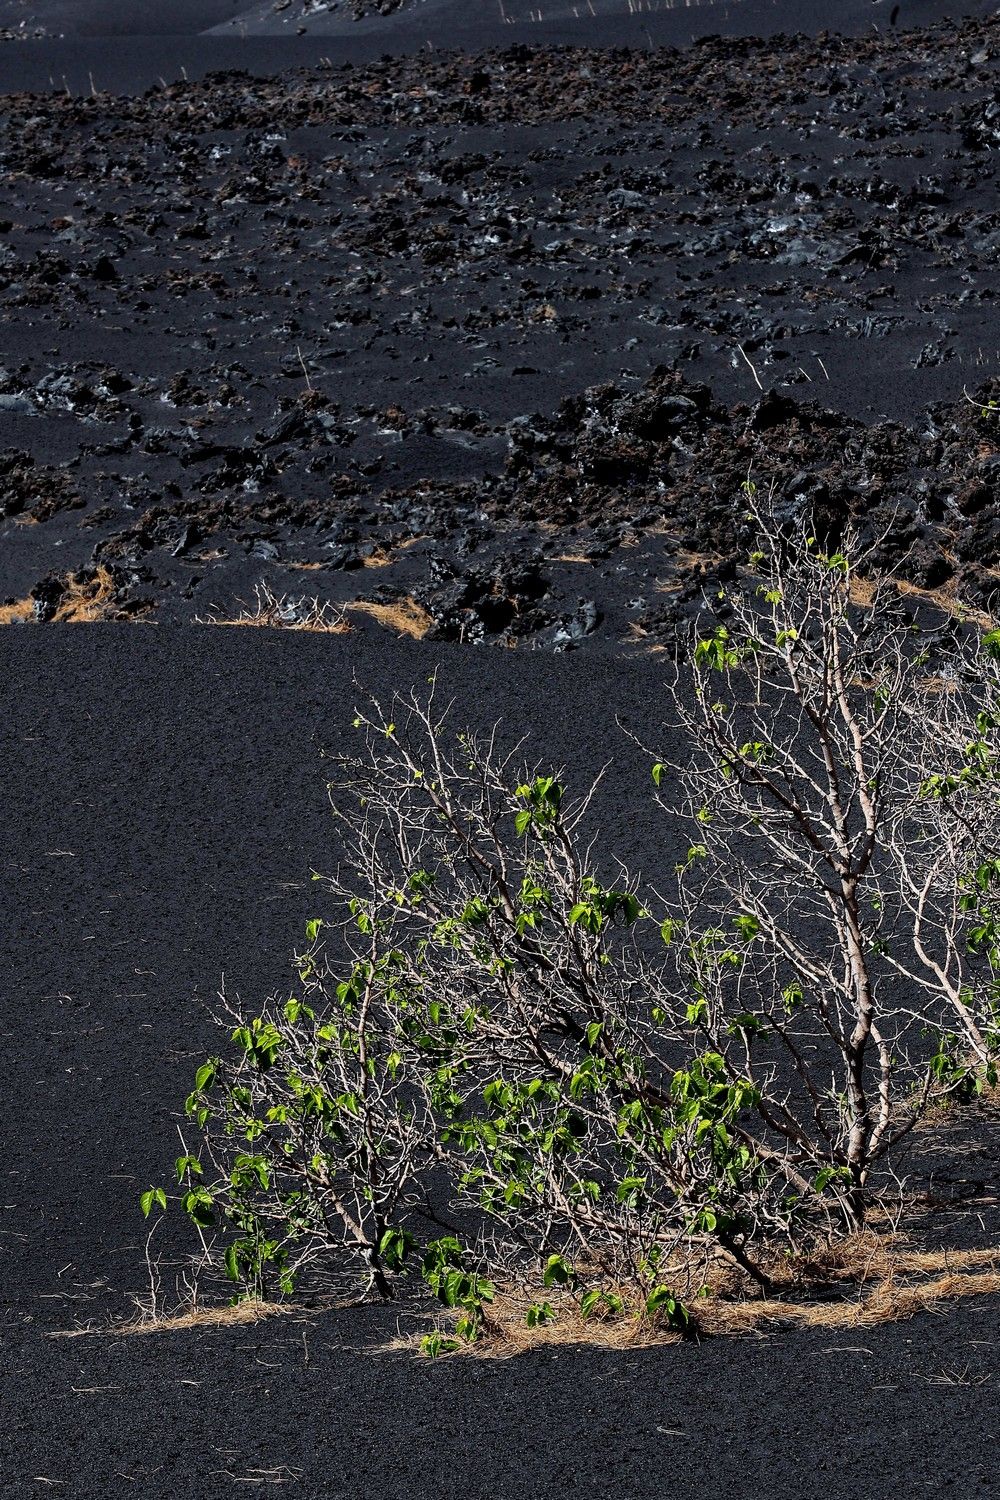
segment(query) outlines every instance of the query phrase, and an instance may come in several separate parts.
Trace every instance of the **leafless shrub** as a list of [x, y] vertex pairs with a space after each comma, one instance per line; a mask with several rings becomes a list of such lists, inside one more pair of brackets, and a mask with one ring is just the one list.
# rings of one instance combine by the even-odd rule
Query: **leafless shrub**
[[266, 582], [254, 586], [255, 608], [247, 609], [232, 618], [216, 614], [197, 622], [226, 626], [247, 626], [324, 633], [343, 634], [350, 630], [342, 609], [327, 602], [305, 596], [294, 598], [287, 595], [276, 595]]

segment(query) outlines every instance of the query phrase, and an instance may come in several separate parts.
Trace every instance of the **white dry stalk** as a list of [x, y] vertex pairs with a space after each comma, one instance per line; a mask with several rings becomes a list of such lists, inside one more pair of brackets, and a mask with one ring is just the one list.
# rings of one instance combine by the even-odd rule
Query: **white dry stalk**
[[265, 581], [254, 586], [255, 606], [253, 610], [246, 608], [237, 616], [230, 618], [214, 614], [205, 619], [197, 618], [195, 622], [226, 626], [252, 626], [322, 633], [345, 633], [349, 628], [343, 608], [315, 597], [277, 595]]

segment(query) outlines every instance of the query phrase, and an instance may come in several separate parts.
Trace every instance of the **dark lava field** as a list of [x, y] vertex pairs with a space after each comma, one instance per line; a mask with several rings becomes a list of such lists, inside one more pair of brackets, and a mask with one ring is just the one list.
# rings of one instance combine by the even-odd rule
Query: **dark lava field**
[[[995, 0], [554, 0], [0, 0], [0, 1044], [4, 1061], [0, 1230], [0, 1498], [215, 1500], [249, 1491], [356, 1500], [509, 1500], [563, 1494], [599, 1500], [879, 1500], [996, 1492], [998, 1303], [985, 1295], [881, 1326], [772, 1332], [650, 1349], [541, 1348], [513, 1360], [419, 1360], [383, 1346], [414, 1327], [409, 1308], [299, 1309], [263, 1323], [128, 1336], [121, 1329], [148, 1283], [138, 1193], [169, 1173], [191, 1071], [217, 1040], [206, 1013], [223, 979], [250, 1004], [287, 983], [288, 959], [315, 909], [310, 873], [337, 860], [324, 776], [365, 688], [408, 691], [437, 668], [459, 724], [503, 728], [579, 785], [615, 756], [594, 811], [621, 856], [654, 879], [677, 853], [650, 796], [648, 766], [617, 721], [655, 739], [664, 721], [664, 650], [746, 556], [745, 483], [772, 495], [778, 520], [811, 515], [832, 534], [852, 522], [913, 598], [1000, 615], [1000, 13]], [[962, 1248], [971, 1224], [995, 1243], [1000, 1184], [996, 1134], [959, 1128], [928, 1133], [911, 1172], [934, 1246]], [[209, 628], [257, 612], [279, 627], [324, 620], [336, 633]], [[190, 1248], [178, 1228], [167, 1258]]]
[[1000, 325], [997, 300], [1000, 32], [995, 14], [910, 28], [883, 23], [854, 36], [707, 37], [690, 46], [599, 47], [516, 43], [453, 53], [438, 45], [359, 62], [324, 59], [263, 78], [232, 71], [126, 94], [15, 93], [6, 98], [0, 137], [0, 298], [5, 330], [0, 362], [0, 610], [17, 622], [80, 615], [173, 623], [235, 616], [254, 605], [254, 587], [343, 606], [356, 625], [393, 617], [433, 639], [563, 648], [667, 644], [692, 606], [741, 556], [741, 486], [748, 476], [790, 514], [808, 505], [881, 536], [906, 581], [993, 611], [1000, 557]]

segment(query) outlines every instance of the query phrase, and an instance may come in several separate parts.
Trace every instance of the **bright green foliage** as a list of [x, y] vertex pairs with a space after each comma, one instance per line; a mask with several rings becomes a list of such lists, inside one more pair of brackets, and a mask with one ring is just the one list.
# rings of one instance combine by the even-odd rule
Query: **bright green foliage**
[[524, 835], [530, 830], [542, 836], [551, 831], [557, 822], [565, 790], [553, 776], [536, 776], [533, 781], [519, 785], [515, 793], [517, 800], [526, 804], [515, 814], [515, 826], [517, 834]]
[[695, 661], [697, 666], [704, 669], [720, 672], [738, 665], [740, 660], [740, 651], [731, 643], [730, 632], [725, 626], [719, 624], [711, 636], [699, 640], [695, 647]]
[[495, 1295], [494, 1285], [488, 1279], [464, 1268], [464, 1251], [458, 1240], [450, 1236], [431, 1241], [426, 1247], [422, 1265], [422, 1278], [442, 1306], [457, 1313], [454, 1330], [461, 1341], [472, 1342], [478, 1337], [487, 1315], [487, 1310]]
[[148, 1218], [154, 1206], [158, 1206], [165, 1210], [167, 1206], [167, 1198], [165, 1190], [161, 1187], [152, 1187], [141, 1195], [140, 1202], [141, 1210], [144, 1217]]

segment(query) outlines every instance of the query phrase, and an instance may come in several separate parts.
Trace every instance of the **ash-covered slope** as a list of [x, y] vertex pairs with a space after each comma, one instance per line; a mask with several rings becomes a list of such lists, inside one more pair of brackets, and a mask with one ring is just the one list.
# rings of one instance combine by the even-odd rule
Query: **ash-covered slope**
[[[221, 1500], [244, 1491], [337, 1497], [492, 1499], [529, 1493], [704, 1500], [706, 1490], [779, 1500], [857, 1500], [953, 1491], [983, 1498], [993, 1491], [998, 1300], [984, 1296], [895, 1324], [832, 1333], [828, 1328], [610, 1353], [563, 1346], [508, 1361], [431, 1361], [362, 1351], [427, 1326], [408, 1306], [315, 1311], [248, 1326], [127, 1337], [108, 1331], [148, 1286], [138, 1194], [166, 1177], [177, 1151], [176, 1120], [194, 1068], [217, 1039], [204, 1014], [221, 979], [248, 1004], [287, 981], [286, 958], [316, 906], [309, 872], [336, 859], [319, 749], [342, 746], [360, 679], [382, 691], [421, 683], [440, 660], [442, 697], [456, 697], [454, 720], [486, 728], [501, 714], [511, 741], [532, 724], [531, 753], [567, 766], [574, 786], [618, 755], [598, 801], [601, 826], [618, 829], [614, 846], [654, 877], [673, 861], [645, 765], [614, 723], [618, 711], [639, 730], [654, 731], [662, 699], [657, 665], [505, 652], [479, 652], [244, 631], [95, 628], [0, 633], [0, 748], [5, 810], [0, 855], [1, 1038], [7, 1060], [0, 1235], [0, 1310], [4, 1355], [0, 1482], [5, 1500], [61, 1493], [79, 1500], [134, 1491], [151, 1500]], [[997, 1155], [979, 1122], [942, 1140], [930, 1133], [929, 1233], [936, 1247], [960, 1246], [969, 1219], [985, 1237], [996, 1219]], [[171, 1254], [191, 1246], [181, 1221], [162, 1240], [165, 1296], [173, 1296]], [[90, 1324], [92, 1336], [52, 1337]]]

